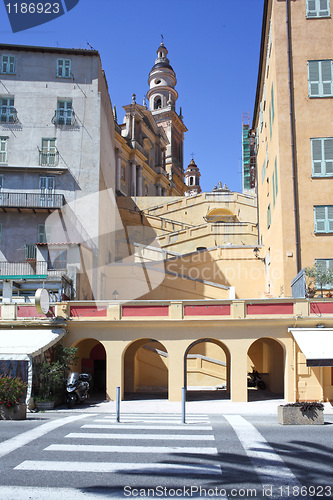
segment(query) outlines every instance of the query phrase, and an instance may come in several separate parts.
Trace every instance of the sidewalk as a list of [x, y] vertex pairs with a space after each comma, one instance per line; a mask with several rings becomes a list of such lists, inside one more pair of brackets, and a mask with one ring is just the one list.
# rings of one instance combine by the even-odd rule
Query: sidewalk
[[[282, 399], [276, 399], [246, 402], [233, 402], [225, 400], [208, 400], [192, 401], [186, 402], [186, 414], [222, 414], [257, 415], [277, 415], [277, 407], [287, 402]], [[149, 400], [133, 400], [120, 402], [120, 414], [165, 414], [182, 414], [182, 406], [181, 402], [169, 402], [168, 400], [154, 399]], [[116, 411], [116, 401], [105, 402], [107, 401], [100, 402], [91, 400], [87, 404], [74, 406], [74, 409], [69, 410], [64, 406], [51, 410], [58, 413], [65, 412], [106, 413], [115, 415]], [[329, 403], [324, 403], [325, 407], [324, 414], [333, 415], [333, 406]]]

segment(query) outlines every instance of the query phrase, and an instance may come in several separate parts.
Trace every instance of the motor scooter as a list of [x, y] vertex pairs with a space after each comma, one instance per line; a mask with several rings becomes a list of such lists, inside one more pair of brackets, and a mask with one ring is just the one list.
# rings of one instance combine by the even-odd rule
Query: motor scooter
[[266, 384], [261, 378], [258, 372], [253, 368], [252, 372], [248, 373], [248, 387], [257, 387], [257, 388], [262, 390], [266, 389]]
[[86, 373], [72, 372], [69, 376], [67, 380], [66, 389], [66, 404], [68, 408], [73, 408], [76, 403], [81, 403], [88, 398], [89, 384], [91, 380], [91, 375]]

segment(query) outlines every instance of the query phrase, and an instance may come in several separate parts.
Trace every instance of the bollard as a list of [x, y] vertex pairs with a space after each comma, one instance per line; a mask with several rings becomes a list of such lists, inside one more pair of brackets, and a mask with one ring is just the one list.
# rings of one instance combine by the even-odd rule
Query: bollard
[[120, 387], [117, 387], [116, 390], [116, 421], [119, 422], [120, 422]]
[[184, 386], [182, 389], [182, 423], [185, 424], [185, 413], [186, 395], [186, 389]]

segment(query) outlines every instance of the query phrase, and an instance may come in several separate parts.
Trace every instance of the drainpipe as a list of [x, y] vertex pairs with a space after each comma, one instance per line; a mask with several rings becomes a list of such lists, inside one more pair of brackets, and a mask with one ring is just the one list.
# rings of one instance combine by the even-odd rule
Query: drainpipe
[[301, 270], [300, 236], [299, 223], [298, 184], [297, 167], [296, 136], [295, 115], [294, 96], [293, 73], [292, 47], [291, 36], [291, 31], [290, 16], [291, 18], [290, 0], [286, 0], [286, 13], [287, 35], [288, 68], [289, 92], [290, 114], [291, 139], [292, 159], [292, 174], [293, 188], [294, 210], [295, 236], [296, 255], [297, 263], [297, 275]]

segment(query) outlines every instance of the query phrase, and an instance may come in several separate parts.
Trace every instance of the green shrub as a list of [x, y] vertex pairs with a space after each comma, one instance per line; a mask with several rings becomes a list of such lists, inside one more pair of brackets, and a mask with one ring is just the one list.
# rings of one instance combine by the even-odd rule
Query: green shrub
[[27, 386], [26, 382], [23, 381], [19, 378], [10, 378], [12, 377], [2, 375], [0, 378], [0, 404], [3, 404], [6, 408], [11, 408], [18, 404], [20, 399], [24, 394]]

